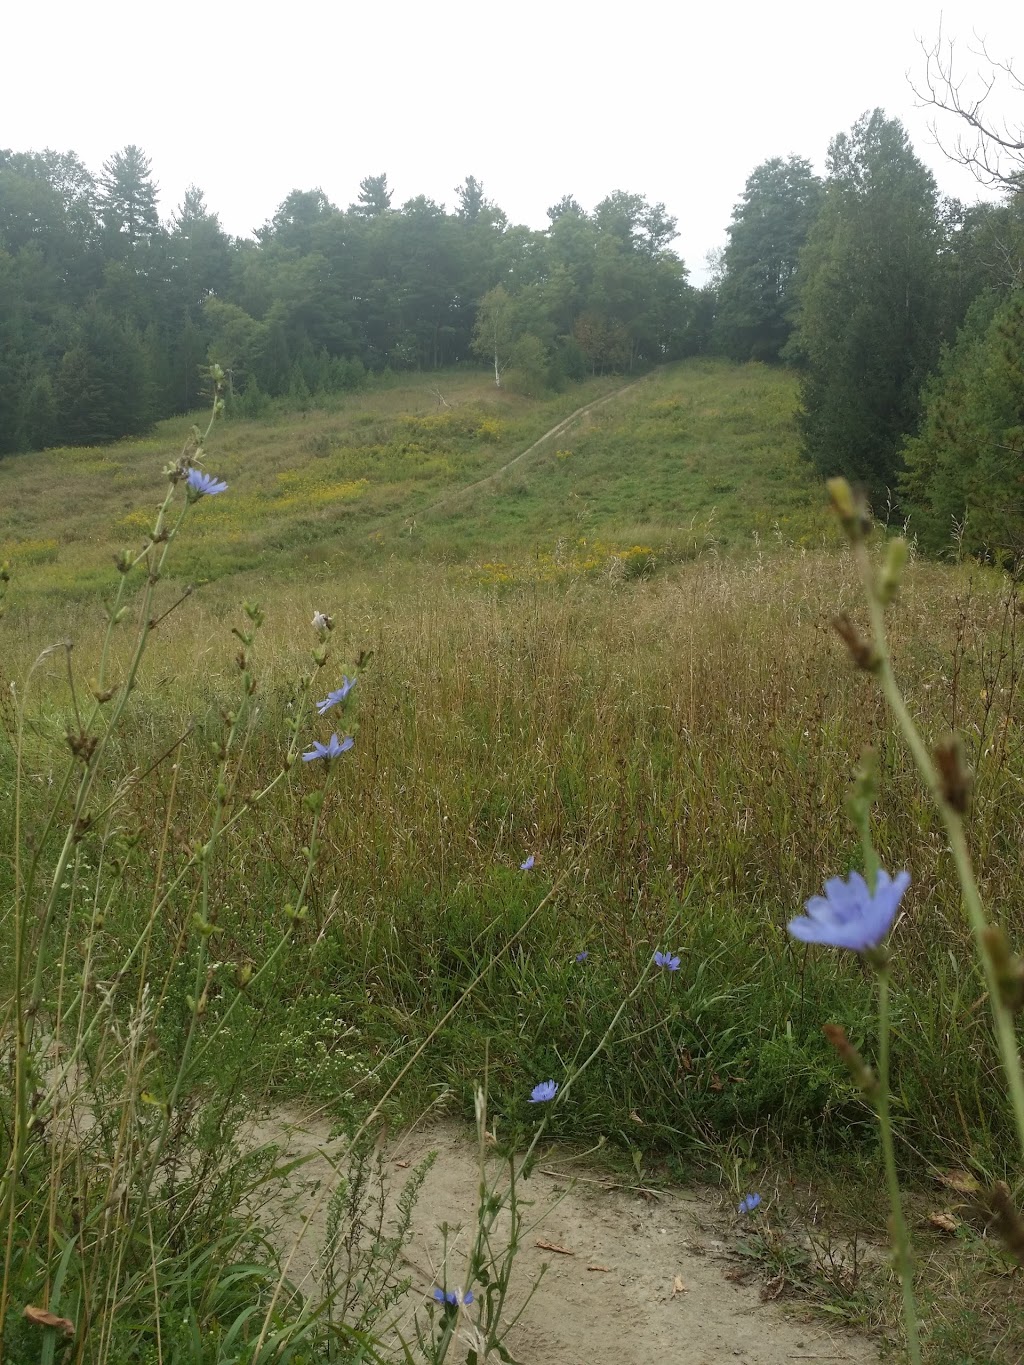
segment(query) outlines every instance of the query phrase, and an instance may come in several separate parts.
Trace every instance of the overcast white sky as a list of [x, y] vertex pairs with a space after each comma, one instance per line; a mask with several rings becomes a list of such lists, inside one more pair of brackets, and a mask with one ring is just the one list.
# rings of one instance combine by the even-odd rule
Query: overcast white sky
[[[847, 5], [779, 0], [652, 0], [631, 6], [618, 0], [362, 0], [304, 0], [282, 5], [198, 3], [192, 0], [157, 7], [138, 0], [50, 1], [9, 7], [4, 21], [5, 71], [0, 93], [0, 145], [18, 149], [74, 149], [96, 173], [114, 150], [134, 141], [151, 157], [166, 219], [194, 181], [231, 234], [247, 234], [269, 217], [290, 189], [320, 187], [341, 207], [355, 199], [362, 176], [386, 171], [397, 203], [422, 192], [451, 206], [454, 186], [473, 173], [513, 221], [544, 227], [546, 207], [570, 192], [588, 208], [619, 187], [664, 202], [680, 223], [677, 248], [698, 280], [707, 250], [724, 244], [726, 226], [749, 171], [772, 155], [804, 154], [821, 170], [829, 139], [875, 105], [902, 119], [944, 192], [972, 200], [980, 194], [971, 176], [946, 162], [928, 131], [929, 114], [916, 108], [906, 74], [921, 78], [925, 64], [917, 38], [954, 37], [965, 74], [979, 66], [967, 49], [975, 33], [987, 39], [994, 54], [1024, 60], [1024, 7], [1019, 0], [954, 0], [941, 6], [917, 0], [863, 0]], [[1024, 95], [1000, 104], [1007, 116], [1024, 123]]]

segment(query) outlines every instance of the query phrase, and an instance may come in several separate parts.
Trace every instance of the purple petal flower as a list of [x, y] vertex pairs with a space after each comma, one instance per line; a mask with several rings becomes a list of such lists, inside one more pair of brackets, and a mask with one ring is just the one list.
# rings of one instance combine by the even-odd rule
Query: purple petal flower
[[352, 748], [354, 743], [353, 736], [347, 736], [343, 741], [339, 741], [336, 734], [333, 734], [327, 744], [323, 744], [317, 741], [312, 741], [313, 746], [311, 750], [302, 754], [302, 760], [308, 762], [320, 759], [329, 760], [339, 756]]
[[741, 1214], [749, 1214], [758, 1208], [762, 1201], [761, 1197], [759, 1193], [749, 1193], [740, 1200], [738, 1206], [738, 1212]]
[[802, 942], [825, 944], [864, 952], [879, 945], [888, 933], [903, 895], [910, 883], [910, 873], [904, 870], [892, 878], [883, 870], [879, 870], [874, 891], [870, 891], [863, 876], [857, 871], [851, 872], [848, 879], [832, 878], [825, 883], [825, 896], [812, 896], [805, 904], [807, 914], [793, 919], [788, 926], [789, 933]]
[[530, 1103], [540, 1103], [552, 1100], [555, 1096], [559, 1088], [558, 1083], [553, 1080], [547, 1080], [536, 1085], [531, 1092], [530, 1099]]
[[464, 1295], [461, 1289], [446, 1291], [439, 1287], [435, 1287], [432, 1296], [436, 1302], [450, 1306], [471, 1305], [475, 1299], [472, 1291], [467, 1291]]
[[330, 691], [325, 699], [315, 703], [319, 715], [323, 715], [334, 706], [344, 701], [347, 696], [356, 683], [356, 679], [349, 679], [347, 675], [343, 675], [343, 683], [340, 688]]
[[196, 468], [190, 468], [186, 477], [186, 483], [195, 500], [204, 495], [215, 495], [227, 490], [228, 484]]
[[588, 957], [588, 950], [583, 950], [576, 954], [575, 959], [576, 963], [582, 963], [586, 961]]
[[673, 972], [679, 970], [680, 964], [680, 956], [674, 956], [670, 953], [656, 951], [653, 956], [653, 960], [655, 965], [666, 969]]
[[535, 861], [535, 856], [531, 853], [520, 865], [520, 870], [529, 871], [534, 867]]

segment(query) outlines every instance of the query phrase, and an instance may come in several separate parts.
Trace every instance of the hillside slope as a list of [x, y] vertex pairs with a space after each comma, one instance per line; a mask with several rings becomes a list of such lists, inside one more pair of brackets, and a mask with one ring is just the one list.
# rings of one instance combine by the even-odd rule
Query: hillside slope
[[[711, 541], [729, 545], [777, 530], [788, 540], [816, 540], [825, 529], [820, 492], [796, 454], [794, 378], [782, 370], [704, 361], [675, 365], [626, 387], [620, 378], [598, 379], [542, 401], [499, 391], [481, 374], [430, 375], [348, 396], [330, 408], [273, 413], [259, 421], [227, 420], [211, 438], [209, 467], [230, 484], [232, 497], [207, 501], [176, 561], [180, 575], [204, 582], [245, 570], [285, 574], [314, 562], [359, 570], [385, 557], [479, 564], [563, 556], [581, 564], [636, 548], [678, 558]], [[104, 448], [60, 448], [0, 462], [0, 545], [27, 588], [78, 596], [107, 583], [111, 551], [142, 540], [163, 487], [161, 469], [179, 450], [188, 421], [162, 422], [149, 437]], [[525, 455], [531, 446], [577, 410], [613, 395]]]

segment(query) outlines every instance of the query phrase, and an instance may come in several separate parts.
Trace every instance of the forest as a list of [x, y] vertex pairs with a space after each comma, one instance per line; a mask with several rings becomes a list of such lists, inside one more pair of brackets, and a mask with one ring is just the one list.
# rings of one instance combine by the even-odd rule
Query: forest
[[543, 231], [513, 224], [471, 175], [456, 190], [452, 209], [421, 195], [395, 207], [385, 173], [364, 178], [356, 202], [342, 210], [317, 189], [294, 190], [252, 238], [230, 238], [196, 186], [162, 223], [153, 168], [141, 148], [126, 145], [95, 176], [73, 152], [0, 152], [0, 456], [63, 444], [99, 444], [144, 431], [159, 417], [192, 410], [202, 402], [206, 366], [215, 361], [228, 375], [229, 400], [242, 415], [258, 416], [275, 397], [302, 403], [397, 372], [470, 365], [492, 368], [495, 381], [535, 395], [604, 372], [628, 372], [686, 356], [712, 354], [740, 362], [792, 365], [800, 371], [802, 452], [820, 474], [852, 478], [879, 504], [898, 509], [922, 548], [939, 552], [952, 542], [1001, 562], [1016, 560], [1024, 543], [1024, 507], [1017, 468], [1024, 446], [1024, 197], [1017, 162], [1000, 172], [1003, 193], [992, 203], [943, 199], [900, 122], [875, 109], [830, 142], [824, 178], [802, 156], [774, 157], [751, 171], [732, 215], [726, 247], [710, 259], [711, 279], [699, 289], [673, 247], [678, 220], [640, 194], [614, 191], [589, 211], [568, 194], [549, 209]]

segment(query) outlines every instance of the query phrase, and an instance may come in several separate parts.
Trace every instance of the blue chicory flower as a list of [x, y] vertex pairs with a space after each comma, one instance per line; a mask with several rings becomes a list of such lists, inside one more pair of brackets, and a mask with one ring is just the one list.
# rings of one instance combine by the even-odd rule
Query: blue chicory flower
[[302, 754], [303, 761], [310, 762], [321, 758], [328, 760], [337, 757], [351, 749], [354, 743], [353, 736], [347, 736], [343, 741], [339, 741], [336, 734], [333, 734], [327, 744], [323, 744], [317, 741], [312, 741], [313, 746], [311, 750]]
[[655, 951], [653, 958], [654, 964], [673, 972], [679, 970], [680, 964], [680, 956], [674, 956], [670, 953]]
[[880, 868], [873, 893], [859, 871], [852, 871], [846, 881], [839, 877], [830, 878], [825, 884], [825, 894], [811, 897], [805, 904], [807, 915], [793, 918], [788, 925], [789, 933], [802, 942], [817, 943], [864, 952], [878, 946], [888, 933], [903, 895], [910, 883], [910, 872], [902, 871], [893, 878]]
[[576, 963], [582, 963], [586, 961], [588, 957], [588, 950], [582, 950], [576, 954], [575, 959]]
[[759, 1207], [762, 1201], [761, 1197], [759, 1193], [749, 1193], [740, 1200], [738, 1206], [738, 1212], [741, 1214], [750, 1214]]
[[530, 1103], [540, 1103], [552, 1100], [555, 1096], [559, 1088], [558, 1083], [553, 1080], [547, 1080], [536, 1085], [531, 1092], [530, 1099]]
[[433, 1291], [433, 1299], [439, 1303], [454, 1306], [462, 1304], [467, 1306], [473, 1304], [474, 1298], [472, 1291], [467, 1291], [464, 1295], [461, 1289], [446, 1291], [436, 1286]]
[[531, 854], [520, 865], [520, 870], [529, 871], [534, 867], [535, 861], [535, 855]]
[[228, 484], [196, 468], [190, 468], [186, 477], [186, 482], [190, 491], [196, 498], [206, 495], [215, 495], [227, 490]]
[[344, 701], [349, 693], [356, 683], [356, 679], [349, 679], [347, 675], [343, 675], [343, 683], [340, 688], [330, 691], [325, 699], [315, 703], [319, 715], [323, 715], [334, 706]]

